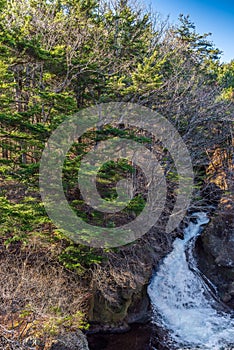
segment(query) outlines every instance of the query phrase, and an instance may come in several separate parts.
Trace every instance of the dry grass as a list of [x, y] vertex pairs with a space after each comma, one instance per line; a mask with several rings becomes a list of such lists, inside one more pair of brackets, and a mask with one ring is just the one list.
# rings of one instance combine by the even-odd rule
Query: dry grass
[[18, 243], [14, 243], [7, 249], [2, 242], [0, 246], [0, 349], [7, 349], [28, 348], [23, 346], [25, 339], [34, 339], [34, 344], [29, 348], [38, 349], [46, 349], [54, 336], [65, 331], [84, 326], [85, 322], [85, 316], [89, 301], [90, 296], [85, 285], [85, 280], [84, 275], [82, 278], [75, 273], [68, 271], [57, 262], [53, 252], [38, 242], [39, 244], [28, 245], [25, 247]]

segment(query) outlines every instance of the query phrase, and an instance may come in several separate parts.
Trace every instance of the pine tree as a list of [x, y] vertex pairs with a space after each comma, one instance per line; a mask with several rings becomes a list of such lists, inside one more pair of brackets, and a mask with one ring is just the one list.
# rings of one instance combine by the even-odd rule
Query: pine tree
[[213, 61], [219, 60], [221, 52], [220, 50], [214, 47], [214, 45], [208, 38], [212, 33], [198, 34], [196, 31], [196, 26], [191, 20], [189, 15], [186, 16], [182, 14], [179, 17], [180, 24], [178, 28], [175, 29], [175, 32], [179, 40], [186, 45], [186, 49], [188, 53], [192, 53], [192, 52], [196, 53], [195, 59], [200, 63], [206, 62], [210, 60]]

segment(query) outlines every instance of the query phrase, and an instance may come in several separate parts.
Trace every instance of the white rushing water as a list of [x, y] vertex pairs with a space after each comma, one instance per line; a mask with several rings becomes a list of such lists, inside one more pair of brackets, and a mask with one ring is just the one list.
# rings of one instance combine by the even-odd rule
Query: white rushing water
[[[204, 282], [196, 267], [196, 263], [192, 257], [191, 251], [194, 245], [196, 236], [200, 233], [202, 225], [206, 224], [209, 220], [205, 213], [196, 213], [192, 216], [196, 218], [195, 222], [190, 222], [189, 226], [185, 229], [185, 235], [184, 240], [176, 239], [173, 245], [173, 250], [163, 261], [158, 270], [153, 277], [148, 289], [148, 293], [152, 303], [154, 311], [153, 321], [169, 331], [171, 342], [177, 349], [191, 349], [234, 350], [234, 318], [232, 313], [224, 310], [218, 302], [212, 295], [212, 290]], [[190, 256], [187, 263], [186, 255]]]

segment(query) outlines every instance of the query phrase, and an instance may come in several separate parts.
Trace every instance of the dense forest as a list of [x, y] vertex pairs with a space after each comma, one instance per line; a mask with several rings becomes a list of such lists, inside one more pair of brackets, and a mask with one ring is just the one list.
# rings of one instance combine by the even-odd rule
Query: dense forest
[[[190, 152], [195, 174], [193, 205], [199, 207], [201, 203], [200, 192], [212, 182], [228, 195], [232, 191], [233, 169], [234, 61], [222, 64], [221, 53], [209, 39], [210, 33], [199, 34], [189, 16], [181, 15], [178, 25], [171, 25], [156, 13], [149, 12], [146, 7], [127, 0], [102, 1], [88, 0], [0, 0], [0, 151], [1, 155], [0, 174], [0, 259], [1, 263], [0, 338], [6, 349], [14, 341], [23, 348], [24, 341], [32, 336], [37, 339], [34, 349], [49, 348], [53, 337], [63, 331], [88, 328], [91, 317], [88, 311], [92, 298], [92, 287], [103, 291], [110, 278], [110, 271], [105, 275], [101, 266], [119, 266], [123, 253], [121, 248], [98, 249], [75, 243], [63, 234], [52, 222], [47, 215], [40, 197], [39, 184], [39, 171], [40, 159], [45, 145], [52, 132], [68, 117], [87, 107], [108, 102], [131, 102], [150, 108], [166, 117], [179, 132]], [[131, 138], [154, 148], [156, 141], [144, 131], [130, 128], [126, 125], [108, 125], [100, 130], [90, 129], [71, 147], [64, 164], [63, 184], [67, 199], [78, 215], [88, 222], [105, 227], [116, 224], [112, 216], [103, 215], [87, 206], [80, 195], [76, 182], [76, 176], [82, 156], [100, 141], [115, 137]], [[136, 179], [141, 179], [141, 172], [123, 160], [118, 163], [108, 162], [101, 170], [99, 176], [99, 189], [104, 197], [110, 200], [116, 193], [114, 189], [116, 183], [127, 174], [136, 172]], [[162, 146], [158, 145], [161, 163], [165, 170], [171, 192], [168, 196], [172, 207], [177, 178], [171, 157]], [[144, 185], [138, 183], [137, 194], [117, 221], [132, 219], [140, 213], [145, 204]], [[128, 245], [132, 255], [136, 243]]]

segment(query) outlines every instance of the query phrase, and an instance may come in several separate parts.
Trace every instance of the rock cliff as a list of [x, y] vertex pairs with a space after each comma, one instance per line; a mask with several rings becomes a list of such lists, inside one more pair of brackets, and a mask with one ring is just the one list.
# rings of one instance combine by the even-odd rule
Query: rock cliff
[[147, 286], [152, 275], [153, 269], [158, 263], [170, 250], [173, 239], [173, 235], [166, 234], [165, 231], [157, 227], [153, 227], [149, 233], [131, 245], [123, 247], [116, 252], [108, 253], [108, 260], [105, 264], [96, 267], [96, 271], [93, 271], [92, 286], [92, 299], [90, 305], [89, 320], [91, 324], [91, 330], [98, 331], [116, 332], [128, 330], [131, 323], [146, 323], [150, 316], [150, 302], [147, 293]]
[[214, 216], [202, 234], [197, 241], [196, 247], [196, 251], [198, 258], [199, 269], [214, 283], [218, 290], [219, 295], [223, 302], [225, 302], [230, 307], [234, 308], [234, 209], [233, 196], [229, 195], [224, 197], [220, 200], [219, 206]]

